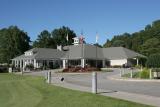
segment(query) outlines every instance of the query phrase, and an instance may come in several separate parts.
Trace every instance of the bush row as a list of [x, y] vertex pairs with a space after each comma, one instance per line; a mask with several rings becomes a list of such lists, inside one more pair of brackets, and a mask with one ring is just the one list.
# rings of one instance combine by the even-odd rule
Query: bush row
[[69, 67], [71, 68], [67, 68], [62, 71], [63, 72], [87, 72], [96, 71], [100, 71], [100, 69], [99, 68], [91, 67], [83, 67], [85, 68], [79, 67]]

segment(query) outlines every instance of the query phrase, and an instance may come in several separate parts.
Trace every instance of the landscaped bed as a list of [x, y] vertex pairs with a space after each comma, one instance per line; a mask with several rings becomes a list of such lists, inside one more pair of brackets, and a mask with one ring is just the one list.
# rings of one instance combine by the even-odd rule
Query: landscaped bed
[[[151, 76], [151, 77], [155, 79], [159, 79], [160, 74], [159, 76], [158, 74], [160, 73], [160, 69], [158, 68], [156, 68], [152, 69], [151, 75], [150, 73], [150, 69], [145, 68], [141, 71], [133, 72], [132, 77], [133, 78], [146, 79], [150, 79], [150, 74]], [[122, 75], [122, 77], [129, 78], [131, 77], [131, 73], [127, 73], [127, 74]]]
[[150, 107], [148, 106], [139, 104], [122, 100], [112, 98], [98, 95], [94, 95], [94, 94], [76, 91], [71, 90], [51, 85], [45, 83], [44, 79], [41, 77], [23, 76], [11, 74], [0, 74], [0, 107]]
[[100, 71], [100, 68], [92, 67], [87, 67], [87, 66], [83, 68], [79, 66], [75, 67], [70, 67], [63, 70], [62, 72], [89, 72], [96, 71]]

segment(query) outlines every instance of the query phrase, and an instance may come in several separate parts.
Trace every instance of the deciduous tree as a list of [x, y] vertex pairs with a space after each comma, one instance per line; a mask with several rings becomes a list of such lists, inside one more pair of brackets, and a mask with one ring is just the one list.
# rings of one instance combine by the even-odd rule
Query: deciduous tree
[[9, 63], [13, 57], [14, 58], [16, 56], [23, 54], [24, 52], [30, 48], [29, 41], [30, 43], [30, 38], [27, 34], [27, 33], [21, 30], [16, 26], [11, 26], [8, 28], [4, 28], [0, 30], [0, 63]]

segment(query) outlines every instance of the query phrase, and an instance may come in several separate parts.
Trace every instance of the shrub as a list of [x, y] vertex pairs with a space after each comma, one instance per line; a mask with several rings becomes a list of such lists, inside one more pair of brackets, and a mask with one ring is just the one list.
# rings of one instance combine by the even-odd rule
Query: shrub
[[146, 69], [146, 68], [141, 72], [140, 73], [140, 78], [144, 78], [145, 79], [149, 78], [149, 69]]
[[135, 68], [140, 69], [141, 69], [141, 65], [135, 65]]
[[150, 56], [149, 56], [148, 60], [147, 58], [146, 66], [150, 68], [159, 68], [160, 66], [160, 54], [154, 54]]
[[8, 67], [6, 66], [0, 66], [0, 73], [4, 73], [8, 72]]

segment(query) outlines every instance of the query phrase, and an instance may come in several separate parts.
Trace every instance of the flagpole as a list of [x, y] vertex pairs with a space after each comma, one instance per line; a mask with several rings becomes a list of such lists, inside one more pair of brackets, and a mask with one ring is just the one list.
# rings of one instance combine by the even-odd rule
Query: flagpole
[[97, 67], [97, 44], [96, 46], [96, 69]]
[[96, 69], [97, 67], [97, 51], [98, 39], [98, 34], [96, 32]]
[[68, 58], [67, 63], [67, 68], [69, 68], [69, 42], [68, 31], [66, 37], [68, 49], [68, 56], [67, 54]]
[[68, 32], [67, 35], [67, 39], [68, 51], [68, 69], [69, 67], [69, 41]]

